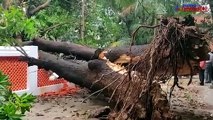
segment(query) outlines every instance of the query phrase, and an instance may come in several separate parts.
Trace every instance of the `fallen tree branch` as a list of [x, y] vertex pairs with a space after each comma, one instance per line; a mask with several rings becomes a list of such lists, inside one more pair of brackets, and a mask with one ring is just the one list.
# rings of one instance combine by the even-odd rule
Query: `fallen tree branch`
[[49, 5], [51, 1], [52, 0], [47, 0], [46, 2], [40, 5], [34, 9], [30, 11], [29, 10], [27, 16], [28, 14], [28, 17], [32, 16], [41, 10], [49, 6]]
[[56, 28], [64, 25], [69, 24], [69, 22], [62, 22], [64, 23], [59, 23], [51, 26], [43, 30], [42, 30], [41, 34], [45, 34], [52, 30]]

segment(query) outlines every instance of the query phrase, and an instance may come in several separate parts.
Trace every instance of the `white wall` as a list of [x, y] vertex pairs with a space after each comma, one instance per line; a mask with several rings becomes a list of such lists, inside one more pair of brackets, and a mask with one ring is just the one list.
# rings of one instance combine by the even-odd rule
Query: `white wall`
[[[56, 91], [62, 88], [63, 86], [63, 84], [59, 84], [53, 85], [42, 87], [38, 87], [38, 75], [37, 70], [38, 72], [38, 67], [34, 65], [35, 66], [29, 66], [27, 69], [27, 89], [24, 90], [14, 91], [13, 92], [20, 94], [27, 92], [28, 93], [32, 93], [34, 95], [38, 95], [42, 94], [46, 92], [51, 92]], [[8, 57], [23, 56], [23, 54], [18, 51], [17, 50], [15, 47], [1, 46], [0, 47], [0, 57]], [[38, 47], [36, 46], [25, 46], [23, 48], [28, 55], [28, 56], [36, 58], [38, 58]], [[74, 84], [70, 84], [71, 86]]]

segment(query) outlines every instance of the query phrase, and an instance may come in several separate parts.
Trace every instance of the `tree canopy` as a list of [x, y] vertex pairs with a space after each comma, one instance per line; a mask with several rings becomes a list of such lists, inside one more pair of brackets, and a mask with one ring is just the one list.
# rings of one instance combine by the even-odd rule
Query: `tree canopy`
[[[93, 47], [112, 47], [125, 45], [129, 45], [130, 43], [133, 31], [140, 25], [148, 25], [152, 26], [158, 24], [160, 19], [163, 17], [172, 16], [184, 16], [190, 14], [196, 14], [191, 12], [186, 12], [176, 11], [175, 8], [176, 5], [180, 5], [184, 3], [198, 3], [204, 5], [209, 3], [212, 5], [210, 0], [208, 1], [202, 1], [200, 2], [192, 0], [124, 0], [108, 0], [110, 1], [101, 0], [97, 1], [93, 0], [88, 1], [86, 0], [77, 1], [79, 0], [64, 0], [66, 1], [56, 0], [53, 1], [49, 0], [21, 0], [17, 1], [7, 0], [1, 0], [2, 6], [0, 10], [1, 14], [0, 27], [0, 35], [2, 39], [3, 45], [6, 45], [5, 41], [10, 41], [14, 39], [20, 39], [23, 41], [28, 41], [36, 37], [42, 37], [47, 39], [54, 40], [69, 41], [86, 45]], [[136, 35], [135, 44], [146, 44], [150, 42], [154, 33], [154, 29], [141, 28], [139, 31], [140, 34]], [[208, 14], [206, 13], [199, 13], [202, 14]]]

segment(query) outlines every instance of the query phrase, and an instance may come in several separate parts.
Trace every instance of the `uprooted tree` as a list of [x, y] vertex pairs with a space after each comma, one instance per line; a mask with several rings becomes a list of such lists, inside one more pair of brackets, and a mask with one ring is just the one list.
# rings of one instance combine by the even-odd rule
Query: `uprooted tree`
[[[71, 82], [94, 91], [95, 92], [91, 95], [103, 93], [108, 98], [108, 102], [112, 104], [111, 111], [108, 116], [108, 119], [114, 119], [123, 120], [130, 119], [137, 120], [135, 119], [154, 120], [166, 120], [173, 119], [173, 116], [170, 112], [166, 93], [163, 93], [160, 86], [159, 81], [167, 81], [174, 75], [174, 84], [171, 89], [172, 91], [176, 85], [179, 87], [178, 82], [178, 75], [183, 75], [187, 74], [192, 76], [196, 72], [196, 68], [200, 60], [206, 60], [208, 49], [207, 34], [203, 34], [194, 26], [189, 26], [179, 23], [176, 19], [170, 18], [163, 22], [157, 26], [157, 33], [149, 45], [134, 46], [123, 48], [113, 48], [105, 50], [97, 49], [97, 50], [83, 46], [71, 43], [53, 42], [40, 39], [35, 39], [27, 44], [37, 45], [41, 51], [39, 53], [39, 59], [32, 58], [27, 56], [22, 57], [22, 60], [27, 61], [29, 65], [36, 65], [41, 68], [54, 71], [60, 76]], [[54, 55], [46, 52], [54, 52], [63, 53], [67, 55], [72, 55], [81, 60], [69, 60], [61, 59]], [[123, 67], [115, 63], [129, 63]], [[190, 78], [189, 85], [191, 80]]]

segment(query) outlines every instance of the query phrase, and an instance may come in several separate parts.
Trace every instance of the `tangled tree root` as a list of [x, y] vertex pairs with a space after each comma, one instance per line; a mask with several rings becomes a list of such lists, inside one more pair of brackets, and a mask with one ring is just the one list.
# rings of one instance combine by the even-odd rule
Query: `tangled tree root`
[[[149, 120], [168, 120], [173, 119], [173, 117], [169, 110], [169, 104], [166, 93], [163, 93], [159, 84], [158, 81], [163, 79], [166, 81], [170, 79], [173, 75], [175, 77], [174, 84], [171, 89], [172, 91], [176, 85], [180, 87], [178, 84], [178, 80], [177, 76], [182, 69], [189, 69], [191, 76], [197, 71], [193, 71], [193, 67], [197, 66], [199, 61], [206, 59], [206, 55], [202, 54], [208, 52], [207, 42], [202, 38], [206, 35], [200, 33], [194, 26], [186, 26], [179, 23], [176, 19], [170, 18], [167, 22], [160, 25], [158, 29], [158, 34], [154, 38], [149, 48], [145, 51], [145, 55], [141, 55], [141, 60], [129, 67], [129, 75], [123, 78], [123, 80], [117, 81], [117, 85], [113, 91], [113, 99], [115, 103], [115, 107], [114, 111], [110, 113], [110, 119], [123, 120], [131, 119], [134, 120], [140, 119]], [[139, 72], [138, 77], [134, 77], [130, 74], [133, 70]], [[199, 46], [198, 48], [194, 46]]]

